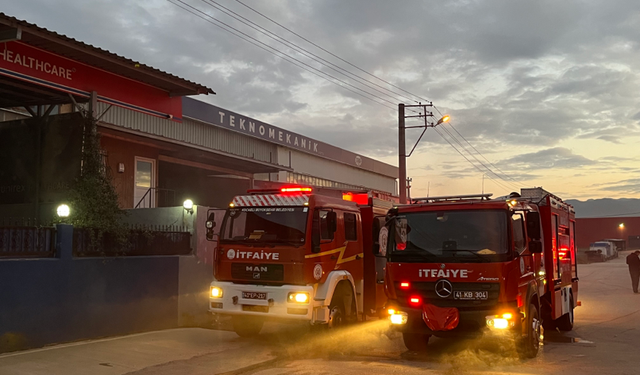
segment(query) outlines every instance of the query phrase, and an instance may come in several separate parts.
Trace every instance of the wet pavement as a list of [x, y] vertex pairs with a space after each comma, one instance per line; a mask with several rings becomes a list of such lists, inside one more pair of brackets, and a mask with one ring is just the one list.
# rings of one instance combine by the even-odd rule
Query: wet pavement
[[575, 328], [570, 332], [546, 331], [544, 344], [538, 357], [530, 360], [520, 360], [509, 337], [488, 335], [472, 340], [431, 339], [428, 352], [420, 354], [406, 351], [399, 334], [389, 331], [386, 322], [375, 321], [353, 326], [335, 333], [310, 332], [307, 326], [296, 325], [266, 324], [262, 334], [252, 339], [239, 338], [232, 332], [198, 329], [172, 330], [85, 343], [72, 344], [0, 356], [0, 374], [158, 374], [365, 374], [562, 374], [640, 374], [640, 299], [640, 295], [632, 293], [628, 271], [622, 255], [618, 260], [579, 266], [580, 285], [579, 296], [582, 306], [577, 308]]

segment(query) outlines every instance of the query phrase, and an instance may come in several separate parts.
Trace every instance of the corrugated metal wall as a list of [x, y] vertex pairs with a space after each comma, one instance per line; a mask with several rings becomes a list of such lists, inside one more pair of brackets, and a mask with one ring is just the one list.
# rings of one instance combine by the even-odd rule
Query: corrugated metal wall
[[[281, 154], [286, 154], [288, 160], [288, 152], [291, 151], [291, 166], [295, 172], [301, 173], [347, 184], [356, 185], [387, 192], [395, 192], [395, 179], [340, 163], [301, 152], [280, 147]], [[287, 165], [289, 160], [285, 161], [281, 159], [281, 165]]]
[[[588, 249], [590, 244], [597, 241], [608, 238], [618, 238], [627, 241], [630, 236], [635, 236], [640, 235], [640, 217], [606, 217], [602, 218], [576, 218], [576, 246], [580, 249]], [[623, 227], [619, 227], [622, 222]]]
[[[277, 163], [277, 146], [245, 135], [228, 131], [212, 125], [189, 119], [185, 119], [180, 123], [114, 106], [100, 119], [103, 122], [146, 133], [171, 139], [231, 154], [255, 159], [259, 161]], [[100, 102], [98, 108], [98, 114], [102, 113], [107, 109], [108, 105]]]
[[[395, 179], [302, 152], [279, 146], [195, 120], [185, 119], [180, 123], [113, 106], [110, 110], [103, 115], [100, 121], [121, 127], [204, 147], [210, 149], [266, 162], [288, 166], [291, 151], [291, 167], [298, 173], [314, 176], [351, 185], [363, 186], [382, 191], [395, 192]], [[98, 114], [102, 113], [107, 109], [108, 105], [99, 102]]]

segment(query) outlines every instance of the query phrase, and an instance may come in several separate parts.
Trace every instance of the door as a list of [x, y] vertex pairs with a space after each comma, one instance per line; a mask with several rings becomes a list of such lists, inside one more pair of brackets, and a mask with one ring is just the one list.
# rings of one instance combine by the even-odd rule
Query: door
[[155, 160], [138, 157], [135, 158], [134, 185], [134, 197], [133, 208], [152, 208], [156, 206], [155, 185], [156, 179]]

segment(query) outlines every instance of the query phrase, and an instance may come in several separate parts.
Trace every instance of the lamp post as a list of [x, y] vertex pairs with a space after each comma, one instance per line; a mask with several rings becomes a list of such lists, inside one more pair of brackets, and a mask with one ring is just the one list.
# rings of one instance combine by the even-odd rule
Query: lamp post
[[[399, 195], [400, 203], [404, 204], [407, 203], [407, 183], [406, 160], [413, 152], [428, 128], [433, 127], [450, 120], [450, 115], [445, 115], [435, 123], [431, 123], [427, 120], [433, 116], [433, 112], [427, 111], [427, 107], [432, 107], [433, 105], [430, 101], [428, 104], [406, 105], [402, 103], [398, 105], [398, 112], [399, 134], [398, 138], [399, 152]], [[406, 151], [406, 145], [405, 130], [411, 128], [422, 128], [424, 129], [422, 133], [407, 156]], [[405, 118], [424, 118], [424, 125], [412, 126], [405, 126]], [[419, 108], [423, 110], [416, 115], [405, 115], [405, 108]]]

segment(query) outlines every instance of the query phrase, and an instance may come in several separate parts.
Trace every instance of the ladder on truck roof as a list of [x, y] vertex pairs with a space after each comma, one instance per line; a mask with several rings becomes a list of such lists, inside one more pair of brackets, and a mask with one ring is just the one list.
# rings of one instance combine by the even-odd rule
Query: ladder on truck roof
[[411, 198], [410, 203], [412, 204], [425, 203], [448, 202], [453, 202], [467, 200], [488, 200], [494, 194], [488, 193], [486, 194], [474, 194], [466, 195], [444, 196], [427, 197], [419, 198]]

